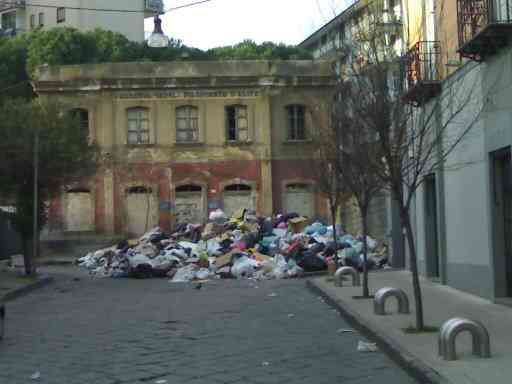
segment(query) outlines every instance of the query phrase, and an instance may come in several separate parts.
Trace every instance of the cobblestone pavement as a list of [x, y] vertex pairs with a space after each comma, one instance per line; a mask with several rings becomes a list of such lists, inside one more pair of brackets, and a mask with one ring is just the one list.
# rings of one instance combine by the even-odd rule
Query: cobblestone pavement
[[[94, 280], [69, 275], [58, 277], [56, 283], [10, 303], [7, 308], [6, 338], [0, 344], [0, 383], [10, 384], [27, 383], [61, 384], [146, 383], [206, 384], [229, 383], [268, 384], [277, 383], [353, 383], [378, 384], [415, 382], [382, 353], [361, 353], [356, 351], [357, 342], [365, 339], [357, 333], [342, 333], [341, 329], [350, 328], [333, 309], [306, 289], [304, 280], [255, 282], [251, 281], [215, 281], [204, 284], [202, 289], [195, 289], [195, 284], [170, 284], [165, 280]], [[36, 381], [29, 378], [38, 370], [41, 377]]]

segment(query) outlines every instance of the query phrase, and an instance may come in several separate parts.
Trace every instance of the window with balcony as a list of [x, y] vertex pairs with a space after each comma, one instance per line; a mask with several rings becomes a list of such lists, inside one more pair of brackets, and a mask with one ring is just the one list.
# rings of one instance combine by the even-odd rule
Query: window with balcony
[[508, 43], [510, 34], [512, 33], [512, 0], [457, 0], [457, 12], [459, 47], [459, 54], [464, 57], [477, 61], [483, 61], [488, 56], [494, 54]]
[[147, 108], [138, 107], [134, 108], [127, 109], [127, 143], [130, 145], [141, 145], [150, 143], [149, 124], [149, 111]]
[[64, 7], [61, 7], [57, 8], [57, 23], [60, 23], [65, 22], [66, 18], [66, 8]]
[[249, 140], [248, 129], [248, 120], [247, 107], [244, 105], [234, 105], [226, 107], [226, 129], [227, 141], [232, 142], [246, 142]]
[[305, 117], [305, 105], [290, 105], [286, 107], [287, 117], [287, 141], [302, 141], [306, 140]]
[[194, 106], [187, 105], [176, 108], [176, 143], [194, 143], [199, 141], [199, 128], [198, 124], [199, 120], [198, 115], [198, 108]]
[[406, 78], [406, 88], [404, 96], [404, 101], [417, 106], [421, 105], [439, 92], [441, 88], [439, 74], [437, 68], [439, 62], [440, 52], [440, 44], [436, 41], [419, 41], [405, 54]]

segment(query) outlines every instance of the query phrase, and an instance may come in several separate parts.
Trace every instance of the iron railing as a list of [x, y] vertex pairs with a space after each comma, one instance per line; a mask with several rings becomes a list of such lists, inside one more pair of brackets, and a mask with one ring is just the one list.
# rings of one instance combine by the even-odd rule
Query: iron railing
[[512, 0], [457, 0], [457, 13], [459, 41], [459, 48], [469, 42], [489, 24], [512, 24]]
[[426, 82], [433, 82], [439, 80], [439, 74], [437, 69], [440, 53], [440, 43], [437, 41], [419, 41], [409, 50], [405, 56], [407, 90]]

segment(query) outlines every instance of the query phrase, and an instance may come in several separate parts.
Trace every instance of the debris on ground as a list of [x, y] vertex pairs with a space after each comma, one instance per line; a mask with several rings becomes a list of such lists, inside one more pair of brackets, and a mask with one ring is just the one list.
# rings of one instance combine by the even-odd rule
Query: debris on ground
[[361, 341], [358, 342], [357, 351], [360, 352], [377, 352], [378, 350], [376, 343], [367, 342]]
[[[138, 239], [126, 239], [111, 247], [91, 252], [77, 261], [80, 266], [89, 270], [95, 277], [134, 278], [142, 279], [155, 277], [168, 278], [174, 283], [198, 281], [220, 278], [280, 279], [300, 277], [307, 272], [326, 271], [337, 257], [339, 266], [344, 265], [352, 266], [361, 270], [363, 266], [363, 238], [341, 233], [336, 227], [336, 243], [333, 228], [317, 221], [310, 224], [308, 219], [297, 214], [278, 215], [274, 217], [257, 217], [254, 213], [242, 208], [229, 219], [222, 210], [215, 210], [209, 215], [210, 220], [206, 225], [190, 224], [179, 224], [173, 234], [167, 234], [157, 227], [149, 231]], [[379, 248], [377, 241], [368, 236], [366, 240], [369, 251], [367, 264], [369, 268], [384, 268], [387, 263], [387, 250], [384, 245]]]

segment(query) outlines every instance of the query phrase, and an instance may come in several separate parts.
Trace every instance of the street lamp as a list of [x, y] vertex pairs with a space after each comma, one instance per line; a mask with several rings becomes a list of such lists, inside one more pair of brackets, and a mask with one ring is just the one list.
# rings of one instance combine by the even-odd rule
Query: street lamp
[[154, 20], [154, 30], [150, 36], [148, 40], [148, 46], [155, 48], [166, 48], [169, 44], [169, 40], [167, 36], [165, 36], [162, 30], [162, 21], [158, 15], [155, 15]]

